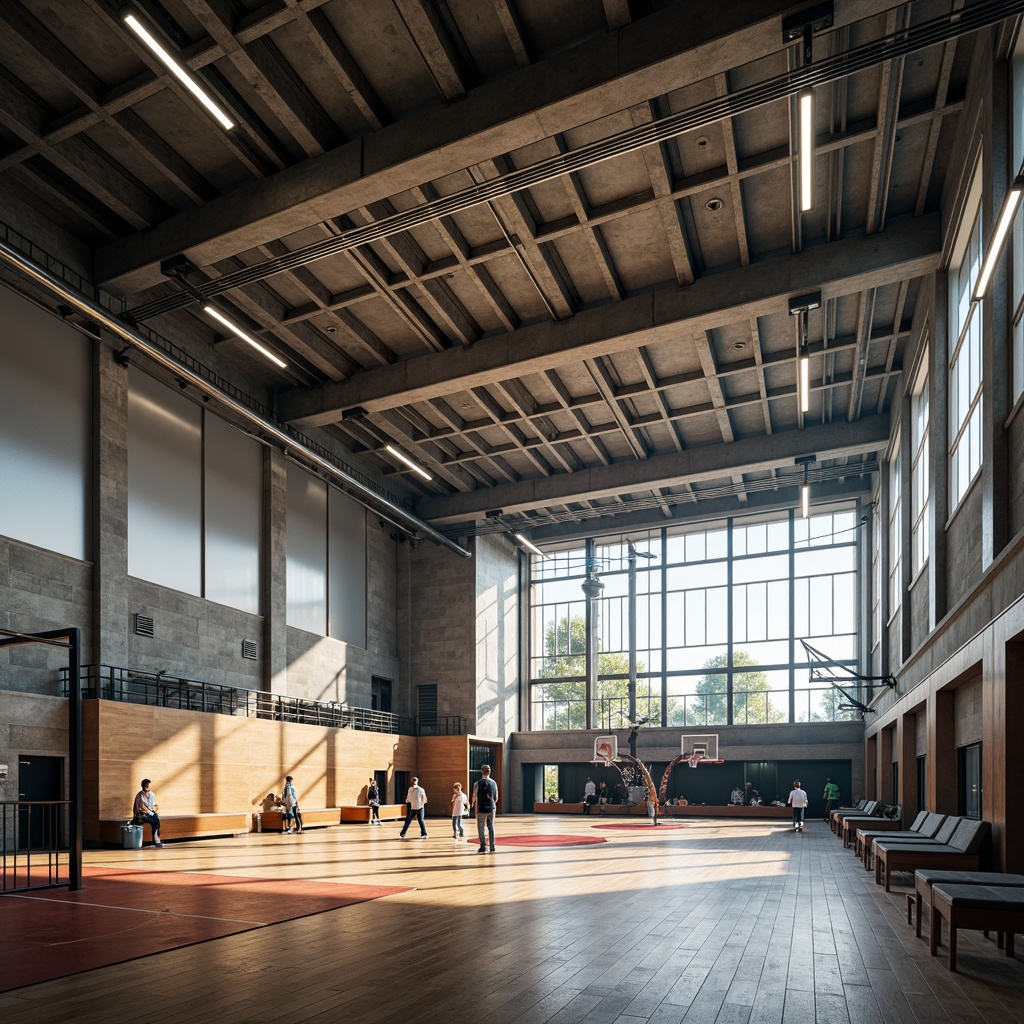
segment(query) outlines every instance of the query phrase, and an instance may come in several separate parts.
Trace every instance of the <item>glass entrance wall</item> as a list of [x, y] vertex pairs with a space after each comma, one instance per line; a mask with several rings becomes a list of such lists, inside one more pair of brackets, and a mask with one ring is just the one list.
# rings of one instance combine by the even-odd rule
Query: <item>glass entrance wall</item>
[[[635, 567], [636, 715], [658, 726], [683, 727], [848, 720], [856, 715], [830, 683], [813, 681], [801, 639], [844, 666], [856, 671], [859, 544], [869, 539], [853, 505], [822, 506], [807, 520], [788, 510], [770, 518], [743, 518], [594, 539], [590, 557], [583, 542], [531, 561], [531, 730], [585, 729], [589, 701], [595, 729], [620, 729], [628, 718], [630, 565]], [[590, 629], [582, 583], [593, 570], [604, 588], [593, 601]], [[597, 679], [593, 694], [586, 691], [587, 649], [596, 639]]]

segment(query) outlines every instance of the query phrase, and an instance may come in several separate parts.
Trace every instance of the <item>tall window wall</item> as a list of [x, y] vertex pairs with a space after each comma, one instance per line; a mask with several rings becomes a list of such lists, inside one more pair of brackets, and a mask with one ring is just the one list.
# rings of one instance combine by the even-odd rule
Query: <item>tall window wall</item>
[[911, 473], [912, 481], [912, 526], [913, 572], [915, 578], [928, 560], [929, 528], [929, 414], [928, 375], [925, 363], [919, 374], [911, 397], [912, 461]]
[[952, 341], [949, 371], [949, 453], [950, 507], [956, 509], [982, 466], [982, 319], [980, 305], [971, 301], [981, 264], [982, 221], [980, 209], [980, 188], [981, 174], [978, 166], [950, 270], [950, 334]]
[[[637, 716], [665, 726], [694, 727], [841, 720], [851, 716], [838, 692], [827, 683], [810, 680], [810, 661], [799, 639], [852, 669], [856, 667], [857, 549], [861, 530], [851, 508], [834, 508], [805, 520], [787, 512], [772, 520], [737, 519], [689, 528], [670, 528], [631, 535], [579, 545], [532, 561], [531, 608], [531, 729], [581, 729], [587, 726], [586, 668], [588, 644], [596, 638], [597, 676], [591, 709], [594, 728], [620, 728], [628, 715], [630, 540], [635, 550]], [[581, 585], [594, 568], [604, 588], [589, 611]]]

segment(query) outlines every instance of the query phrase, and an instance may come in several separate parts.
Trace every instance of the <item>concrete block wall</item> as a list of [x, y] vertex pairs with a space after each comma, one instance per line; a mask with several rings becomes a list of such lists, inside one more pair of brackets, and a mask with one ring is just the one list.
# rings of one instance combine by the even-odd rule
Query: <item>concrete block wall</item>
[[63, 797], [68, 798], [67, 750], [68, 702], [57, 696], [0, 691], [0, 763], [8, 764], [8, 778], [0, 781], [0, 800], [18, 800], [18, 756], [30, 755], [63, 758], [65, 762]]
[[406, 713], [416, 714], [416, 685], [436, 684], [438, 688], [438, 715], [462, 715], [470, 720], [472, 732], [476, 718], [476, 570], [473, 559], [465, 559], [447, 549], [431, 544], [401, 544], [399, 548], [399, 623], [401, 678], [401, 697]]
[[[82, 632], [84, 662], [91, 656], [92, 592], [93, 569], [91, 564], [5, 538], [0, 537], [0, 628], [31, 633], [77, 626]], [[59, 687], [57, 669], [68, 664], [64, 650], [38, 645], [25, 645], [0, 648], [0, 689], [58, 695]]]
[[[950, 608], [952, 607], [976, 586], [982, 575], [982, 532], [979, 525], [982, 520], [982, 489], [978, 479], [964, 499], [954, 515], [946, 533], [947, 559], [947, 591]], [[941, 524], [936, 524], [936, 529], [942, 529]]]

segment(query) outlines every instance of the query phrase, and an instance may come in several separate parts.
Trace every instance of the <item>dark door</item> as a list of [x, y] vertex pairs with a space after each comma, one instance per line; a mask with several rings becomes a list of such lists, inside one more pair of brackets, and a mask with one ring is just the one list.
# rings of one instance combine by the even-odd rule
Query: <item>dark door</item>
[[394, 776], [394, 785], [395, 789], [394, 796], [394, 804], [405, 804], [410, 782], [410, 773], [403, 771], [395, 771]]
[[387, 796], [387, 770], [375, 770], [374, 775], [380, 797], [380, 802], [384, 804], [388, 803]]
[[[63, 797], [63, 759], [56, 757], [24, 756], [19, 758], [19, 801], [61, 801]], [[19, 849], [52, 850], [60, 847], [60, 824], [64, 813], [59, 803], [49, 807], [38, 805], [19, 808]]]

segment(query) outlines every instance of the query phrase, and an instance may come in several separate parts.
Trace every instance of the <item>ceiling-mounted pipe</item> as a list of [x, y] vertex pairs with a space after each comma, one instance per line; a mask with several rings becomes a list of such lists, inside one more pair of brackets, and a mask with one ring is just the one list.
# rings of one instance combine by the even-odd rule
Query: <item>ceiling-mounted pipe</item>
[[343, 490], [366, 507], [413, 535], [419, 535], [449, 549], [463, 557], [472, 557], [472, 553], [424, 522], [377, 493], [357, 479], [305, 446], [275, 423], [260, 416], [153, 343], [93, 300], [71, 288], [58, 277], [0, 239], [0, 257], [28, 277], [47, 288], [59, 300], [73, 307], [155, 361], [255, 426], [266, 439], [272, 439], [294, 456], [299, 455], [313, 467], [327, 474], [342, 486]]
[[[412, 229], [572, 173], [580, 172], [601, 162], [648, 147], [800, 93], [804, 89], [836, 82], [913, 52], [948, 41], [1024, 13], [1024, 0], [980, 0], [965, 8], [957, 8], [919, 25], [909, 26], [846, 51], [822, 58], [819, 62], [787, 72], [667, 116], [521, 168], [325, 238], [273, 258], [234, 270], [199, 286], [198, 293], [209, 299], [231, 290]], [[129, 311], [138, 322], [187, 306], [197, 300], [189, 291], [179, 291], [145, 303]]]

